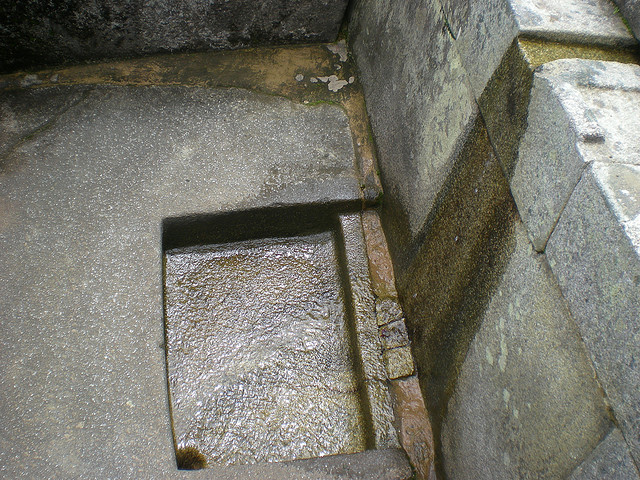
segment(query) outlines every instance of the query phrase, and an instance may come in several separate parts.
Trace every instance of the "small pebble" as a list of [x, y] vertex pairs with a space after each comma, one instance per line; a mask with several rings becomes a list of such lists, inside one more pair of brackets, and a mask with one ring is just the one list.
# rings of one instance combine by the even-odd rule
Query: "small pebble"
[[297, 74], [295, 77], [296, 81], [300, 82], [301, 81], [304, 79], [304, 75], [300, 74]]

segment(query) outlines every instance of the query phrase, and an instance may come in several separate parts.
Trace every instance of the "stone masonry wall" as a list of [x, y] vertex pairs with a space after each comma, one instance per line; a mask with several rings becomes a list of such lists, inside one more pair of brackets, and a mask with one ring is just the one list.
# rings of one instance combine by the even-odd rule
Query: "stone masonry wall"
[[404, 2], [357, 0], [351, 10], [349, 40], [358, 65], [378, 150], [378, 160], [385, 193], [382, 214], [424, 397], [433, 421], [439, 478], [638, 478], [638, 464], [640, 347], [638, 245], [640, 184], [637, 171], [640, 106], [636, 98], [638, 67], [600, 61], [561, 60], [534, 70], [539, 64], [567, 56], [636, 62], [637, 44], [611, 2], [568, 0], [550, 2], [438, 0]]
[[197, 0], [160, 1], [124, 0], [67, 0], [54, 2], [37, 0], [26, 2], [0, 2], [0, 72], [44, 64], [52, 64], [166, 52], [239, 48], [259, 45], [333, 41], [337, 36], [348, 0], [232, 0], [216, 0], [204, 2]]

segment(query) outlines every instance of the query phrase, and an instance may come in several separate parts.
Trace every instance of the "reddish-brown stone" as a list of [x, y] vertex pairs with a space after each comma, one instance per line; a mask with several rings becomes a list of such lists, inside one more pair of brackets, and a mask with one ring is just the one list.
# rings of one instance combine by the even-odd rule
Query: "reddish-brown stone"
[[416, 376], [391, 381], [391, 389], [393, 397], [395, 414], [397, 423], [396, 427], [401, 445], [407, 454], [416, 473], [416, 480], [436, 480], [434, 461], [434, 448], [432, 430], [418, 382]]
[[397, 297], [393, 268], [386, 241], [378, 213], [373, 210], [365, 210], [362, 215], [362, 219], [369, 260], [369, 267], [375, 294], [380, 298]]

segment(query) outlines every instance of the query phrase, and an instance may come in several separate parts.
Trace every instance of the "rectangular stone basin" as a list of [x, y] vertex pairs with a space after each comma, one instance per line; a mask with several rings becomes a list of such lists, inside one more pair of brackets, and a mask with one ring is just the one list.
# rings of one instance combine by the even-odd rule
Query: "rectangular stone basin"
[[[376, 433], [371, 414], [373, 401], [376, 412], [389, 410], [388, 399], [378, 388], [371, 399], [366, 378], [361, 351], [380, 351], [377, 345], [358, 346], [364, 337], [377, 341], [377, 336], [364, 335], [368, 315], [356, 316], [362, 305], [354, 307], [347, 257], [346, 246], [339, 217], [287, 226], [285, 222], [274, 226], [268, 220], [243, 222], [240, 214], [230, 221], [228, 216], [190, 225], [200, 233], [182, 236], [215, 241], [204, 244], [172, 246], [165, 241], [164, 266], [165, 327], [169, 391], [178, 468], [285, 461], [359, 452], [376, 446]], [[375, 357], [366, 363], [380, 363]]]

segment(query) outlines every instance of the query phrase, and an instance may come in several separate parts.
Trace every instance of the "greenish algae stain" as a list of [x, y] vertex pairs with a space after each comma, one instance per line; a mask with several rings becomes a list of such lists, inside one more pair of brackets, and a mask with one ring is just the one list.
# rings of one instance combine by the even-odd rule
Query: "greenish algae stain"
[[[414, 260], [404, 275], [398, 279], [399, 292], [405, 309], [414, 356], [418, 366], [423, 394], [432, 419], [438, 462], [442, 460], [440, 438], [440, 432], [450, 396], [455, 390], [458, 375], [472, 341], [480, 325], [482, 314], [491, 298], [514, 246], [514, 227], [517, 215], [505, 178], [489, 142], [482, 120], [478, 119], [438, 199], [434, 214], [428, 219], [426, 235]], [[442, 474], [442, 465], [437, 465]]]

